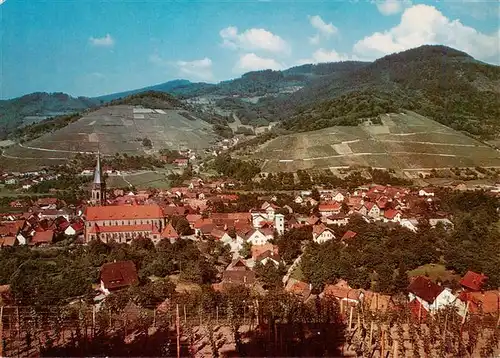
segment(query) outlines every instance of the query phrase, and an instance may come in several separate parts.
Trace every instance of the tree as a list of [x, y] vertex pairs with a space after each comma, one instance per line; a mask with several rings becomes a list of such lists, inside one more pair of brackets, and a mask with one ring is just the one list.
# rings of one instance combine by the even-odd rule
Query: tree
[[179, 235], [188, 235], [192, 234], [192, 230], [189, 223], [185, 217], [181, 216], [175, 216], [171, 218], [171, 223], [174, 228]]
[[321, 199], [320, 194], [317, 188], [313, 188], [311, 194], [311, 198], [317, 201], [321, 201], [319, 200]]
[[251, 250], [252, 246], [251, 242], [245, 241], [241, 250], [240, 249], [240, 254], [243, 258], [247, 258], [250, 257], [251, 253]]
[[257, 276], [264, 284], [268, 288], [278, 288], [284, 286], [282, 281], [283, 277], [286, 273], [286, 268], [281, 262], [279, 265], [275, 265], [271, 260], [268, 260], [264, 266], [260, 262], [255, 265], [254, 270], [256, 272]]

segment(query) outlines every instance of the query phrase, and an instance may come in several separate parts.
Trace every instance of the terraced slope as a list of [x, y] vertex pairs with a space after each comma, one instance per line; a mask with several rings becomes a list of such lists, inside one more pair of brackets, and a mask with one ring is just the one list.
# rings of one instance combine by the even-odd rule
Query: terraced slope
[[383, 125], [337, 126], [314, 131], [298, 133], [279, 137], [245, 153], [240, 153], [243, 157], [264, 160], [263, 172], [294, 171], [301, 169], [344, 167], [355, 165], [397, 169], [423, 169], [478, 166], [493, 167], [500, 166], [500, 153], [488, 146], [470, 137], [418, 114], [408, 111], [404, 113], [381, 115]]

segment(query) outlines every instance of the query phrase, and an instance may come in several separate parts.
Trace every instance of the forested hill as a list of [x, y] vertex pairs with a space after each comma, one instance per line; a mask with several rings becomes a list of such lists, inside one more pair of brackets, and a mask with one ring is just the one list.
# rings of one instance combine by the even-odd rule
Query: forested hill
[[12, 99], [0, 101], [0, 139], [4, 138], [10, 133], [20, 126], [27, 123], [31, 117], [42, 116], [54, 116], [81, 111], [98, 105], [100, 101], [85, 97], [81, 97], [75, 98], [63, 93], [52, 93], [39, 92]]
[[267, 101], [266, 106], [281, 108], [273, 112], [283, 114], [283, 119], [289, 117], [284, 126], [293, 130], [312, 130], [338, 124], [356, 124], [359, 118], [375, 116], [379, 114], [407, 109], [419, 112], [455, 129], [468, 131], [473, 134], [482, 135], [500, 133], [500, 67], [487, 64], [477, 61], [465, 53], [443, 46], [423, 46], [418, 48], [383, 57], [366, 66], [340, 75], [328, 76], [285, 98]]

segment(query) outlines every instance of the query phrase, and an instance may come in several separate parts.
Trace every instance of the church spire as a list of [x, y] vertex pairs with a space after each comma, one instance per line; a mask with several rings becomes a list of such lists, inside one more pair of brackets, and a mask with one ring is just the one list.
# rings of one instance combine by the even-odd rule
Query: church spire
[[94, 174], [94, 180], [92, 186], [91, 200], [92, 205], [106, 205], [106, 184], [102, 174], [101, 164], [100, 159], [100, 152], [98, 149], [97, 156], [97, 160], [95, 169]]
[[101, 169], [100, 157], [100, 153], [98, 149], [97, 157], [97, 161], [94, 173], [94, 184], [99, 184], [99, 185], [103, 183]]

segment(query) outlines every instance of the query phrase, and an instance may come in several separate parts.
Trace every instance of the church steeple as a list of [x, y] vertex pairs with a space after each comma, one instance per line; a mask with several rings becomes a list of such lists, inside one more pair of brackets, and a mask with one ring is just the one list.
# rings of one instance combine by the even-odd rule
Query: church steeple
[[97, 160], [95, 169], [94, 174], [94, 180], [92, 186], [91, 201], [92, 205], [101, 206], [106, 204], [106, 187], [104, 178], [102, 176], [100, 157], [99, 149], [97, 155]]

